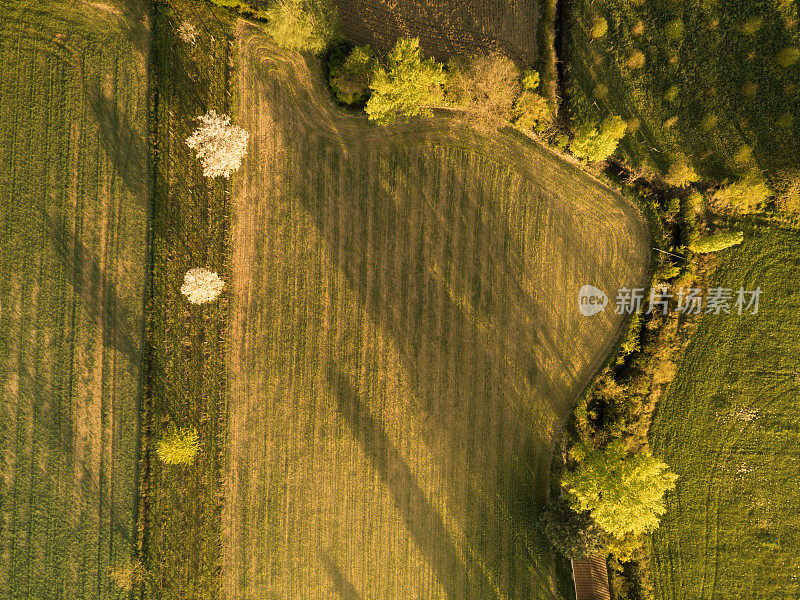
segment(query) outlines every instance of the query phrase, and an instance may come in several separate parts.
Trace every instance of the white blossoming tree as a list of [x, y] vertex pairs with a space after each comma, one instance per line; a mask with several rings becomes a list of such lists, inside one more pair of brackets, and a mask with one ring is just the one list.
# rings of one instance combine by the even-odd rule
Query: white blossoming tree
[[204, 268], [193, 268], [186, 272], [183, 285], [180, 290], [182, 294], [186, 296], [191, 304], [202, 304], [212, 302], [218, 298], [226, 283], [219, 277], [217, 273]]
[[242, 160], [246, 153], [249, 133], [239, 126], [231, 124], [229, 115], [219, 115], [212, 109], [207, 114], [198, 118], [200, 125], [185, 142], [193, 150], [203, 166], [204, 175], [211, 178], [222, 176], [227, 178], [241, 166]]

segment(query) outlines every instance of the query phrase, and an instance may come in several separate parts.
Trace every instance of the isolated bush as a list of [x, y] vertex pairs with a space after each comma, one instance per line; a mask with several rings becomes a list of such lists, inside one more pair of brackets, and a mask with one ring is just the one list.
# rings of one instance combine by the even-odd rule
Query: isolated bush
[[703, 203], [703, 196], [694, 189], [686, 198], [681, 201], [681, 241], [683, 245], [688, 246], [695, 242], [698, 237], [697, 210]]
[[178, 34], [182, 41], [193, 46], [196, 42], [199, 35], [197, 28], [192, 24], [188, 22], [183, 22], [180, 26], [178, 30]]
[[325, 51], [338, 35], [338, 15], [335, 8], [326, 0], [277, 0], [274, 5], [259, 14], [267, 20], [266, 30], [278, 46], [290, 50], [311, 52], [315, 54], [319, 54]]
[[702, 131], [707, 132], [714, 130], [717, 126], [719, 120], [717, 115], [713, 113], [707, 113], [701, 121], [700, 126]]
[[374, 70], [370, 84], [372, 94], [365, 108], [370, 120], [380, 124], [388, 124], [394, 122], [398, 116], [409, 117], [426, 113], [428, 108], [442, 99], [442, 87], [447, 79], [441, 66], [432, 59], [423, 60], [419, 46], [419, 38], [403, 38], [398, 41], [388, 57], [386, 66], [379, 66]]
[[776, 126], [781, 128], [786, 129], [791, 127], [793, 122], [793, 115], [790, 113], [784, 113], [779, 115], [775, 122]]
[[693, 183], [696, 183], [700, 178], [686, 157], [678, 157], [670, 166], [667, 174], [665, 180], [669, 185], [677, 187], [687, 187]]
[[800, 61], [800, 50], [796, 47], [787, 47], [780, 51], [776, 56], [776, 62], [781, 66], [785, 68], [791, 67]]
[[733, 157], [734, 162], [738, 165], [742, 166], [746, 165], [751, 162], [752, 158], [752, 147], [746, 144], [741, 144], [738, 148], [736, 152]]
[[157, 455], [161, 461], [168, 465], [185, 465], [190, 464], [194, 460], [200, 449], [199, 438], [195, 429], [189, 428], [184, 429], [176, 429], [164, 435], [161, 439], [156, 442], [155, 450]]
[[217, 115], [216, 111], [210, 110], [207, 114], [198, 118], [200, 125], [185, 142], [193, 150], [203, 166], [203, 175], [211, 178], [222, 176], [227, 178], [240, 167], [246, 153], [249, 136], [248, 132], [241, 128], [230, 123], [230, 117], [226, 115]]
[[800, 170], [794, 171], [783, 171], [778, 174], [775, 185], [778, 194], [777, 207], [781, 210], [794, 213], [800, 212]]
[[563, 498], [559, 498], [550, 502], [542, 513], [540, 520], [542, 527], [551, 545], [568, 559], [579, 558], [593, 554], [600, 549], [600, 532], [597, 526], [592, 520], [588, 512], [576, 513]]
[[696, 253], [711, 253], [720, 251], [738, 244], [742, 243], [744, 236], [743, 232], [726, 231], [714, 234], [698, 239], [689, 245], [689, 249]]
[[665, 492], [674, 488], [677, 477], [664, 462], [654, 457], [647, 450], [631, 455], [626, 450], [623, 442], [615, 440], [603, 450], [593, 449], [580, 442], [573, 447], [572, 455], [578, 462], [576, 469], [565, 474], [562, 482], [571, 506], [577, 512], [589, 511], [593, 520], [604, 530], [616, 538], [621, 539], [628, 535], [638, 535], [654, 531], [658, 526], [661, 516], [665, 513], [664, 496]]
[[591, 162], [604, 160], [613, 154], [625, 133], [627, 125], [620, 116], [610, 116], [600, 124], [590, 121], [586, 121], [580, 124], [570, 145], [571, 152], [577, 157]]
[[663, 30], [667, 41], [674, 42], [680, 41], [685, 36], [685, 26], [683, 21], [679, 17], [667, 23]]
[[542, 132], [546, 131], [551, 128], [555, 120], [555, 116], [548, 101], [544, 97], [537, 93], [530, 91], [525, 91], [520, 96], [514, 106], [512, 111], [512, 115], [515, 123], [522, 128]]
[[665, 91], [663, 96], [666, 101], [670, 102], [674, 102], [677, 98], [680, 92], [680, 88], [676, 85], [672, 85]]
[[754, 36], [761, 28], [763, 24], [763, 17], [752, 17], [747, 19], [742, 26], [742, 32], [746, 35], [750, 37]]
[[370, 46], [356, 46], [347, 54], [336, 52], [332, 54], [329, 64], [330, 84], [336, 99], [343, 104], [352, 105], [357, 105], [366, 101], [369, 95], [369, 85], [372, 72], [377, 63]]
[[632, 69], [639, 69], [645, 66], [646, 59], [644, 54], [640, 51], [635, 51], [629, 56], [627, 63], [628, 67]]
[[592, 93], [593, 97], [600, 100], [606, 100], [609, 95], [609, 90], [608, 86], [603, 83], [597, 83], [594, 87]]
[[195, 304], [202, 304], [211, 302], [217, 299], [223, 289], [225, 284], [216, 273], [204, 268], [193, 268], [186, 272], [183, 284], [180, 290], [182, 294], [186, 296], [190, 303]]
[[728, 185], [716, 191], [713, 198], [715, 207], [721, 210], [744, 214], [752, 213], [762, 208], [772, 195], [772, 191], [760, 173], [756, 171], [751, 171], [742, 179]]
[[594, 19], [590, 32], [591, 37], [597, 39], [605, 36], [608, 30], [608, 22], [603, 16], [599, 16]]

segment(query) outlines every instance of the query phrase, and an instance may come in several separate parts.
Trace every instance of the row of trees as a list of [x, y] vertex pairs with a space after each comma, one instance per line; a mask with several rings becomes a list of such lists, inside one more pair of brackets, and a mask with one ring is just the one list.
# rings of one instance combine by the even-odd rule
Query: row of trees
[[[257, 16], [266, 19], [266, 29], [276, 43], [283, 48], [320, 54], [328, 52], [329, 83], [335, 99], [342, 104], [357, 107], [363, 106], [370, 120], [383, 126], [399, 119], [429, 114], [432, 107], [440, 106], [461, 109], [482, 126], [494, 126], [512, 122], [524, 130], [545, 133], [554, 131], [555, 109], [539, 92], [539, 74], [531, 68], [522, 72], [512, 60], [498, 53], [477, 54], [469, 57], [455, 56], [445, 65], [422, 56], [418, 38], [401, 38], [384, 60], [376, 56], [369, 46], [354, 46], [343, 39], [339, 32], [336, 11], [324, 0], [279, 0], [269, 9], [257, 11]], [[604, 121], [584, 120], [575, 127], [574, 138], [566, 147], [579, 159], [591, 162], [604, 160], [614, 153], [626, 130], [626, 124], [620, 117], [612, 117]]]
[[485, 125], [513, 122], [522, 128], [543, 132], [551, 128], [554, 122], [554, 110], [538, 92], [539, 74], [530, 68], [523, 73], [512, 60], [499, 53], [478, 54], [468, 57], [454, 57], [445, 65], [423, 56], [417, 38], [403, 38], [398, 41], [384, 61], [379, 60], [368, 46], [341, 46], [333, 51], [329, 59], [330, 86], [335, 97], [340, 103], [352, 106], [363, 105], [370, 120], [381, 125], [389, 124], [400, 118], [429, 114], [432, 107], [438, 106], [461, 109]]

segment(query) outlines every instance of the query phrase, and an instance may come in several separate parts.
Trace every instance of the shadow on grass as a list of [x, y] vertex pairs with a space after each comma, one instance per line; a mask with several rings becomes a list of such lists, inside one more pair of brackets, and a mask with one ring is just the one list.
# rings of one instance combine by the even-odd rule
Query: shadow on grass
[[140, 307], [144, 300], [127, 298], [120, 295], [118, 282], [109, 274], [109, 270], [91, 250], [61, 221], [53, 218], [45, 212], [45, 221], [55, 250], [71, 274], [70, 280], [76, 301], [85, 311], [92, 321], [102, 332], [102, 342], [107, 349], [121, 352], [134, 364], [141, 364], [143, 356], [142, 326], [140, 316], [133, 307]]
[[487, 592], [490, 588], [490, 583], [482, 572], [469, 571], [460, 558], [440, 514], [428, 501], [410, 469], [380, 423], [372, 415], [347, 377], [331, 364], [328, 374], [339, 413], [389, 489], [396, 507], [405, 520], [406, 527], [420, 551], [424, 554], [438, 581], [447, 591], [449, 597], [453, 599], [461, 598], [464, 589]]
[[[486, 222], [481, 216], [486, 209], [456, 180], [450, 181], [453, 202], [468, 221], [445, 214], [421, 236], [409, 224], [410, 214], [424, 214], [431, 199], [412, 172], [404, 184], [412, 187], [399, 202], [390, 196], [393, 182], [371, 181], [353, 165], [352, 178], [379, 187], [371, 194], [330, 198], [348, 216], [336, 223], [326, 225], [328, 210], [317, 191], [328, 188], [320, 178], [332, 177], [330, 162], [321, 157], [303, 156], [296, 163], [315, 166], [301, 175], [302, 182], [294, 191], [304, 201], [337, 262], [370, 316], [394, 337], [423, 412], [434, 427], [425, 433], [428, 446], [436, 449], [443, 464], [461, 462], [471, 477], [456, 473], [449, 482], [453, 499], [467, 517], [466, 563], [461, 562], [439, 514], [429, 504], [409, 468], [344, 375], [331, 367], [339, 398], [339, 410], [390, 487], [411, 532], [451, 599], [461, 598], [464, 589], [475, 590], [475, 598], [495, 597], [497, 588], [516, 587], [513, 593], [547, 581], [547, 574], [535, 583], [522, 574], [526, 567], [503, 555], [508, 552], [547, 564], [547, 550], [538, 530], [538, 512], [546, 500], [550, 442], [547, 427], [554, 419], [549, 399], [560, 395], [549, 375], [539, 369], [537, 352], [561, 353], [547, 329], [525, 322], [539, 312], [520, 282], [521, 257], [510, 255], [509, 231], [502, 225]], [[430, 236], [442, 236], [449, 246], [454, 235], [463, 239], [474, 234], [483, 244], [474, 256], [465, 252], [443, 265], [439, 276], [420, 245], [437, 246]], [[470, 309], [456, 303], [446, 289], [448, 277], [458, 272]], [[326, 141], [314, 139], [306, 146], [324, 152]], [[500, 331], [489, 328], [484, 334], [478, 322], [497, 322]], [[399, 278], [389, 276], [400, 254]], [[371, 280], [370, 273], [379, 274], [387, 288]], [[497, 546], [504, 533], [514, 538]], [[478, 229], [469, 231], [468, 220]]]
[[345, 575], [341, 570], [338, 564], [325, 552], [320, 552], [319, 555], [320, 560], [324, 567], [327, 574], [331, 581], [336, 592], [342, 600], [363, 600], [362, 597], [351, 582], [347, 580]]

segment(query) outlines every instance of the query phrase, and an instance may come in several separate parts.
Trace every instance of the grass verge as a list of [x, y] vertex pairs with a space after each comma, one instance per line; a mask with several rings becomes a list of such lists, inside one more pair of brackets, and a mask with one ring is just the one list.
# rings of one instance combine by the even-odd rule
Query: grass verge
[[[171, 0], [154, 3], [153, 96], [153, 130], [154, 188], [152, 226], [152, 292], [149, 300], [150, 388], [144, 415], [146, 439], [144, 466], [147, 482], [140, 522], [143, 554], [149, 575], [143, 589], [146, 598], [218, 598], [220, 593], [220, 514], [223, 492], [221, 475], [227, 416], [225, 355], [226, 295], [211, 305], [191, 306], [179, 292], [185, 271], [194, 267], [206, 267], [226, 278], [229, 272], [227, 253], [229, 194], [226, 179], [207, 180], [185, 141], [197, 124], [196, 118], [211, 109], [227, 114], [232, 104], [229, 78], [231, 23], [226, 12], [198, 2]], [[173, 427], [194, 427], [200, 435], [201, 451], [192, 466], [165, 466], [152, 453], [152, 443]], [[200, 37], [193, 43], [181, 39], [179, 32], [184, 24], [194, 25]]]

